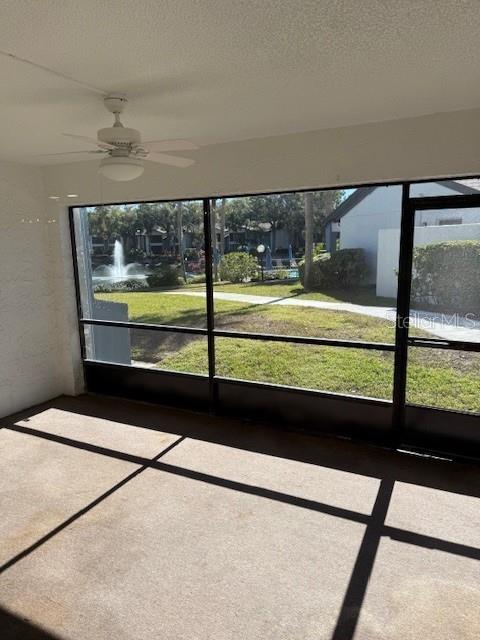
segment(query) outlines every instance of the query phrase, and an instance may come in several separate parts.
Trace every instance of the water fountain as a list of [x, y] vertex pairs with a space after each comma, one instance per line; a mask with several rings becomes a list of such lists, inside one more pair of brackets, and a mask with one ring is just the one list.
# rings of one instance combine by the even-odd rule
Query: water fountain
[[93, 271], [92, 278], [93, 282], [114, 283], [132, 279], [146, 279], [144, 267], [140, 264], [135, 262], [126, 264], [123, 245], [118, 239], [114, 242], [113, 261], [113, 265], [100, 265]]

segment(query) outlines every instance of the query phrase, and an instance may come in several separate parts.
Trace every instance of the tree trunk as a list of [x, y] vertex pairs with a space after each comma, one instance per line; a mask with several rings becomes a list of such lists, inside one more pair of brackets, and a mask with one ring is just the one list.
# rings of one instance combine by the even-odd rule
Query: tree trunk
[[304, 287], [311, 290], [313, 282], [313, 230], [313, 194], [307, 191], [304, 195], [305, 225], [305, 256]]
[[186, 273], [184, 256], [183, 225], [183, 206], [182, 202], [178, 202], [176, 214], [177, 220], [177, 238], [179, 250], [180, 270], [185, 283], [187, 283], [187, 277]]
[[218, 280], [218, 245], [217, 240], [216, 217], [216, 200], [214, 197], [211, 201], [211, 245], [212, 249], [213, 269], [213, 278], [216, 283]]
[[225, 251], [225, 217], [226, 213], [225, 208], [225, 198], [221, 199], [220, 218], [220, 259], [224, 255]]
[[138, 240], [138, 249], [145, 251], [146, 255], [151, 255], [151, 246], [150, 244], [153, 231], [153, 225], [144, 225], [145, 236], [144, 234], [145, 243], [142, 247], [142, 235], [137, 236]]
[[276, 251], [276, 239], [277, 227], [277, 223], [275, 220], [272, 224], [271, 231], [271, 248], [270, 246], [272, 258], [275, 253]]

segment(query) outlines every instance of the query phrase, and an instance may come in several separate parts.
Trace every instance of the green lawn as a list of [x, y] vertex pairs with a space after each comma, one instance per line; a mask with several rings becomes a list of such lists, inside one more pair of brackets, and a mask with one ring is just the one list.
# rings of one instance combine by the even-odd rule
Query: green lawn
[[[216, 338], [217, 374], [224, 376], [336, 392], [390, 399], [392, 394], [393, 354], [386, 352], [233, 339]], [[215, 300], [216, 327], [230, 330], [383, 342], [394, 342], [394, 323], [357, 314], [309, 308], [250, 304]], [[461, 352], [439, 352], [429, 349], [411, 348], [407, 396], [410, 402], [458, 410], [480, 411], [480, 355]], [[206, 338], [189, 335], [132, 330], [132, 360], [148, 362], [164, 369], [207, 374], [208, 366]], [[155, 292], [133, 293], [97, 294], [96, 298], [128, 304], [130, 321], [206, 327], [205, 302], [204, 298]], [[251, 285], [216, 285], [219, 290], [244, 292], [283, 297], [298, 296], [337, 301], [332, 295], [298, 293], [299, 285]]]
[[[275, 306], [215, 300], [215, 319], [217, 328], [242, 331], [332, 338], [382, 342], [394, 342], [394, 323], [358, 314], [302, 307]], [[96, 294], [97, 300], [108, 300], [128, 304], [129, 320], [137, 322], [199, 327], [206, 327], [205, 299], [198, 297], [160, 293], [134, 293]]]

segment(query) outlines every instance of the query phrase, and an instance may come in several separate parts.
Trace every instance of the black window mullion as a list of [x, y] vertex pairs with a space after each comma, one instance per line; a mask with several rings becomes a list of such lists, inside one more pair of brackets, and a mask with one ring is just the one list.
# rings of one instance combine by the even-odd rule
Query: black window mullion
[[214, 335], [218, 337], [276, 342], [323, 346], [345, 348], [352, 348], [383, 351], [395, 351], [395, 344], [392, 343], [368, 342], [349, 340], [331, 339], [327, 338], [276, 334], [254, 333], [214, 329]]
[[107, 320], [91, 318], [81, 318], [79, 321], [81, 325], [93, 325], [108, 326], [122, 328], [136, 329], [148, 331], [153, 331], [192, 334], [207, 335], [207, 329], [196, 327], [192, 327], [173, 325], [154, 324], [133, 322], [129, 321], [123, 321]]
[[207, 336], [208, 354], [209, 388], [209, 401], [211, 413], [215, 413], [217, 404], [217, 385], [215, 379], [216, 373], [214, 324], [214, 306], [213, 283], [212, 258], [212, 242], [211, 213], [210, 200], [206, 197], [203, 201], [204, 218], [205, 269], [206, 287]]
[[394, 373], [392, 424], [395, 441], [400, 435], [400, 431], [404, 428], [405, 420], [406, 385], [407, 377], [408, 351], [411, 284], [413, 256], [415, 213], [410, 201], [410, 184], [405, 182], [402, 186], [402, 201], [400, 235], [400, 246], [397, 297]]
[[473, 352], [480, 352], [480, 343], [476, 342], [444, 340], [439, 338], [424, 338], [408, 337], [408, 345], [414, 347], [449, 350]]

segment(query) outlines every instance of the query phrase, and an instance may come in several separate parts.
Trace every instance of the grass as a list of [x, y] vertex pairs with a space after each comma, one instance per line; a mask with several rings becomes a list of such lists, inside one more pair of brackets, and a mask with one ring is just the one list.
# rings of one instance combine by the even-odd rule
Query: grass
[[[292, 307], [245, 303], [215, 300], [216, 327], [230, 330], [304, 336], [308, 336], [380, 342], [394, 342], [394, 323], [358, 314], [303, 307]], [[206, 328], [205, 299], [198, 297], [160, 293], [134, 293], [97, 294], [96, 299], [128, 304], [129, 319], [136, 322], [201, 327]]]
[[[421, 404], [435, 407], [480, 413], [480, 355], [476, 353], [458, 352], [420, 349], [411, 349], [407, 381], [407, 401], [416, 404]], [[429, 351], [428, 357], [423, 351]]]
[[[236, 339], [216, 338], [217, 374], [224, 376], [357, 395], [392, 399], [393, 357], [392, 353], [333, 347], [320, 347]], [[215, 300], [216, 327], [241, 331], [310, 336], [378, 342], [394, 342], [394, 325], [390, 322], [358, 314], [310, 308], [252, 304]], [[480, 412], [480, 355], [470, 353], [411, 348], [409, 365], [407, 398], [409, 402], [445, 408]], [[207, 374], [208, 369], [206, 338], [176, 333], [163, 333], [133, 330], [131, 334], [132, 359], [149, 362], [163, 369]], [[205, 298], [161, 293], [133, 293], [97, 294], [98, 299], [128, 304], [130, 321], [201, 327], [206, 327]], [[338, 301], [332, 295], [298, 293], [299, 285], [271, 284], [217, 285], [222, 291], [251, 293], [252, 289], [258, 294], [283, 297], [316, 295], [316, 299]]]

